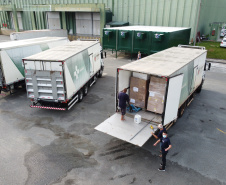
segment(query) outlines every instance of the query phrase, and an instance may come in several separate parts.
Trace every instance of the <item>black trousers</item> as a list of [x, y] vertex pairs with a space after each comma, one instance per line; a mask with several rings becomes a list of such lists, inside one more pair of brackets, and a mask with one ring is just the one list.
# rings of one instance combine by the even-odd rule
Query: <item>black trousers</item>
[[167, 153], [162, 153], [162, 169], [165, 169], [166, 163], [166, 157]]

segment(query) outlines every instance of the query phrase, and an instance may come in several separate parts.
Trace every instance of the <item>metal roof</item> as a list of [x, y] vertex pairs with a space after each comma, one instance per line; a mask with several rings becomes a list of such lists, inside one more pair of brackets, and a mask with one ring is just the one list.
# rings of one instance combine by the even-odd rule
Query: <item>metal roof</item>
[[68, 39], [65, 37], [42, 37], [40, 38], [28, 39], [15, 41], [11, 41], [0, 43], [0, 49], [6, 49], [15, 48], [19, 47], [32, 45], [44, 43], [52, 41], [63, 40]]
[[109, 29], [116, 30], [122, 30], [129, 31], [127, 30], [142, 31], [149, 31], [164, 32], [173, 32], [181, 30], [190, 29], [189, 27], [171, 27], [155, 26], [123, 26], [125, 27], [121, 27], [105, 28], [109, 30]]
[[185, 48], [175, 47], [173, 47], [157, 53], [146, 57], [131, 63], [125, 65], [118, 68], [125, 70], [134, 71], [142, 73], [154, 75], [159, 76], [163, 76], [168, 77], [189, 63], [201, 55], [207, 52], [206, 50], [197, 49]]
[[47, 50], [37, 54], [25, 58], [23, 59], [28, 60], [35, 61], [33, 60], [50, 61], [64, 61], [69, 58], [86, 49], [100, 42], [96, 41], [72, 41], [67, 44]]

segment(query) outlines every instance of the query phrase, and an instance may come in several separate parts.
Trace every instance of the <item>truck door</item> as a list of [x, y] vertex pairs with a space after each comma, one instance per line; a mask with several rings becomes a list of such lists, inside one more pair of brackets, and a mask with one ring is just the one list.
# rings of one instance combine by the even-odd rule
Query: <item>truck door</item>
[[147, 140], [152, 136], [152, 132], [154, 132], [157, 130], [157, 126], [151, 125], [154, 127], [153, 131], [150, 127], [150, 123], [148, 122], [143, 122], [143, 121], [139, 124], [134, 123], [134, 122], [133, 118], [128, 117], [124, 118], [126, 119], [125, 121], [121, 121], [121, 115], [120, 113], [116, 113], [110, 117], [103, 122], [95, 128], [95, 129], [104, 133], [112, 136], [130, 143], [136, 145], [140, 146], [140, 147], [144, 145]]
[[4, 86], [3, 85], [3, 76], [1, 66], [0, 67], [0, 87]]
[[24, 61], [25, 69], [25, 74], [28, 97], [29, 98], [42, 99], [55, 100], [64, 101], [65, 99], [65, 90], [64, 86], [63, 73], [62, 62], [55, 62], [35, 61]]
[[89, 56], [90, 64], [90, 75], [91, 77], [94, 73], [94, 67], [93, 58], [93, 54], [92, 52]]
[[176, 119], [177, 117], [181, 92], [183, 79], [183, 74], [179, 75], [169, 79], [168, 88], [166, 99], [166, 104], [164, 114], [164, 122], [163, 120], [164, 125], [165, 125]]
[[194, 91], [196, 86], [196, 81], [198, 73], [198, 66], [194, 67], [193, 79], [191, 91], [190, 93]]

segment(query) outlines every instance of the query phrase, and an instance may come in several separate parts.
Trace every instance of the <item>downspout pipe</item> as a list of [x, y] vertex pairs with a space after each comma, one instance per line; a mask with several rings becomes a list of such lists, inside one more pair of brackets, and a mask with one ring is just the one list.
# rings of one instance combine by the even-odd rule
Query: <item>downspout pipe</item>
[[201, 8], [202, 0], [200, 0], [199, 11], [198, 12], [197, 23], [195, 33], [194, 46], [196, 45], [196, 40], [198, 28], [199, 23], [200, 15]]

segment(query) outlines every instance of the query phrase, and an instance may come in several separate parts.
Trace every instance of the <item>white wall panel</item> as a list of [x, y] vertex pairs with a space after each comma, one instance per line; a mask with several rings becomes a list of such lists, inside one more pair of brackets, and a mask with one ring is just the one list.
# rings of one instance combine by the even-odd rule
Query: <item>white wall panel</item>
[[92, 13], [82, 13], [78, 12], [75, 14], [76, 28], [76, 34], [87, 35], [85, 34], [89, 35], [92, 35]]
[[61, 29], [60, 17], [59, 12], [47, 12], [47, 28], [50, 29]]

